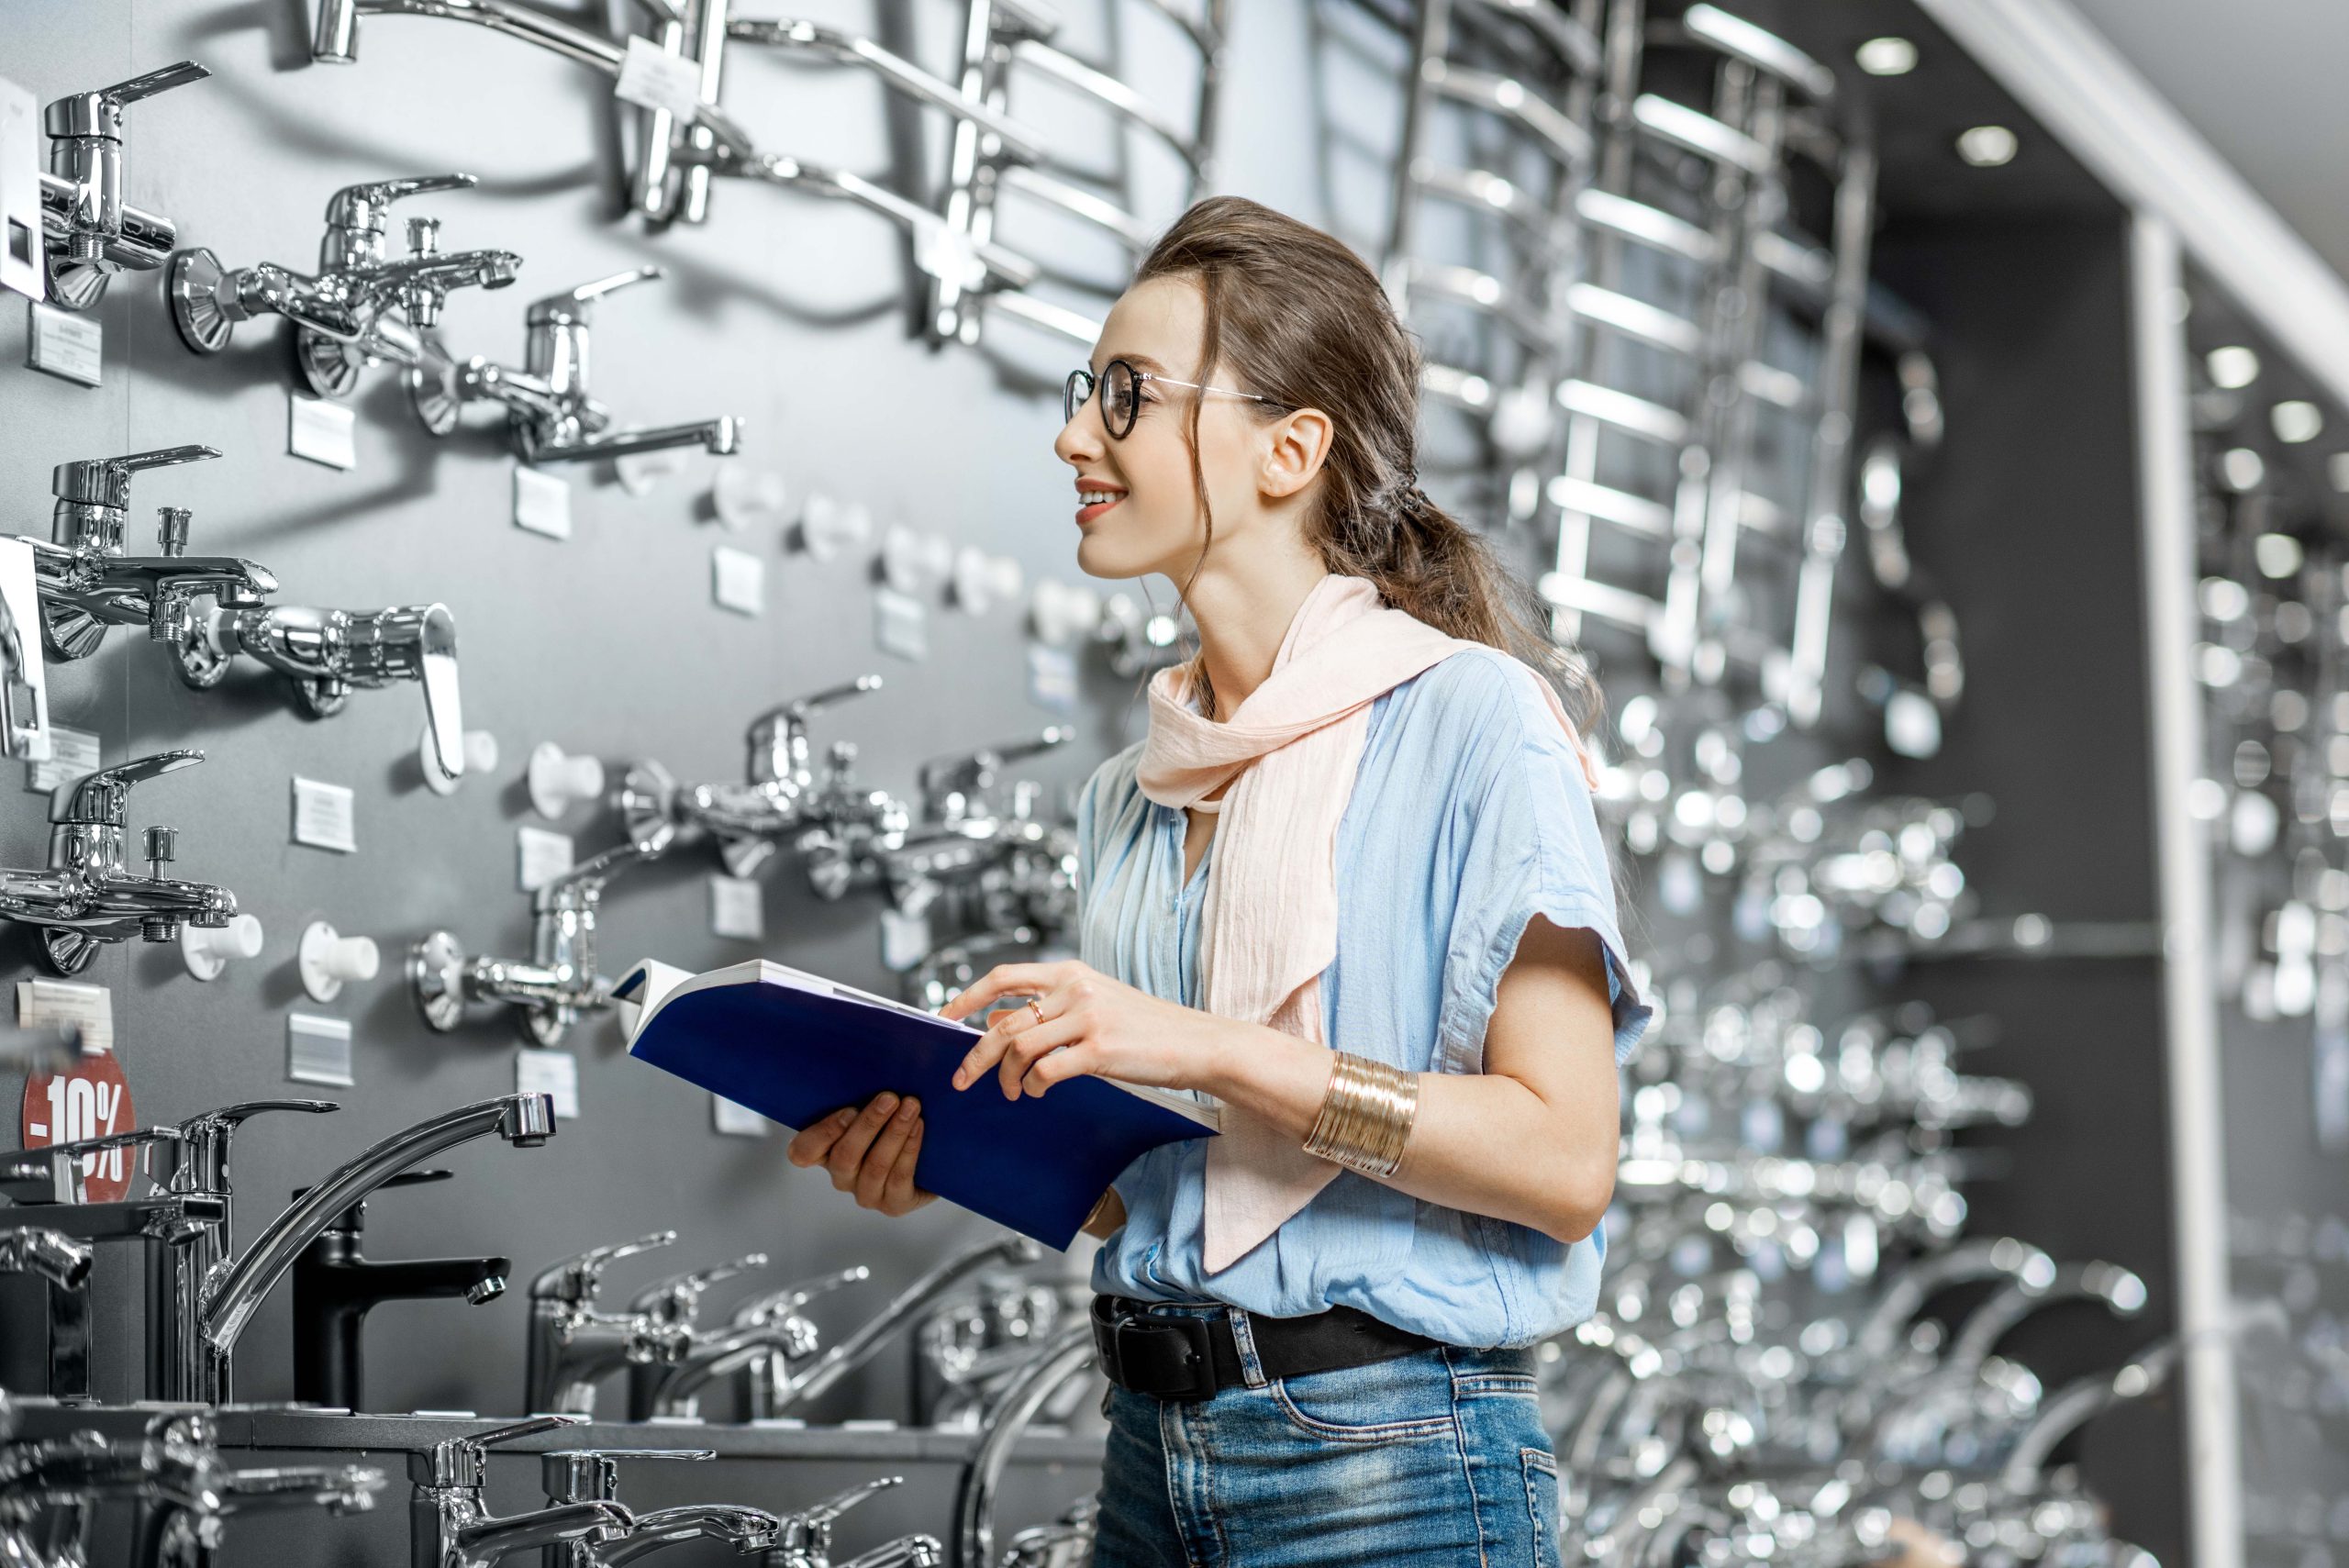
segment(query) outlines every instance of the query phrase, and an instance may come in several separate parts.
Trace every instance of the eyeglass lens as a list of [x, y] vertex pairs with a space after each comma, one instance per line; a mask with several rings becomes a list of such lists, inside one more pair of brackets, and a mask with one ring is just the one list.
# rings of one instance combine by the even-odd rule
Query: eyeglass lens
[[1072, 418], [1097, 386], [1102, 393], [1101, 416], [1108, 435], [1120, 439], [1131, 429], [1138, 408], [1138, 381], [1130, 366], [1121, 360], [1113, 360], [1098, 380], [1086, 369], [1073, 370], [1064, 384], [1063, 405], [1064, 421]]

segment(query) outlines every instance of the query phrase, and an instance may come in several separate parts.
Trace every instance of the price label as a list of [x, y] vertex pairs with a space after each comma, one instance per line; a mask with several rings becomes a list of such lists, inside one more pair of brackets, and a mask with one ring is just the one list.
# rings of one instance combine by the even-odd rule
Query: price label
[[614, 92], [615, 97], [644, 108], [669, 113], [682, 124], [693, 124], [701, 107], [699, 63], [680, 54], [670, 53], [642, 36], [630, 37]]
[[36, 301], [28, 305], [28, 367], [89, 387], [100, 385], [104, 331], [98, 319], [60, 310]]
[[99, 735], [95, 733], [51, 724], [49, 730], [52, 750], [49, 761], [28, 762], [25, 787], [29, 791], [47, 794], [103, 767]]
[[345, 853], [355, 852], [355, 797], [352, 788], [296, 776], [293, 778], [293, 839], [295, 843]]
[[901, 973], [912, 969], [927, 957], [930, 949], [930, 925], [926, 915], [910, 915], [885, 906], [880, 911], [881, 954], [884, 966], [893, 972]]
[[[29, 1076], [25, 1086], [20, 1129], [22, 1146], [28, 1150], [111, 1135], [137, 1127], [131, 1095], [119, 1060], [109, 1051], [84, 1055], [63, 1073]], [[81, 1157], [86, 1202], [117, 1203], [127, 1196], [137, 1173], [136, 1151], [117, 1149]]]
[[295, 1013], [287, 1015], [288, 1078], [294, 1081], [341, 1087], [353, 1087], [351, 1026], [347, 1020], [322, 1016]]
[[347, 406], [321, 399], [288, 394], [288, 449], [289, 454], [345, 472], [356, 467], [355, 411]]
[[575, 1119], [579, 1114], [577, 1058], [571, 1052], [562, 1051], [525, 1048], [517, 1051], [515, 1082], [516, 1094], [543, 1094], [551, 1096], [553, 1113], [561, 1122]]
[[532, 893], [570, 870], [573, 863], [573, 842], [570, 835], [522, 825], [517, 828], [518, 883], [519, 891]]
[[922, 600], [885, 585], [874, 589], [875, 640], [881, 650], [912, 661], [927, 659], [927, 611]]
[[1073, 712], [1077, 699], [1078, 668], [1073, 652], [1066, 649], [1031, 641], [1027, 648], [1028, 693], [1030, 700], [1041, 706], [1062, 712]]
[[728, 546], [716, 546], [711, 552], [713, 598], [718, 606], [752, 617], [763, 614], [764, 604], [764, 561], [755, 553]]
[[763, 884], [755, 880], [714, 874], [709, 878], [711, 934], [723, 938], [752, 941], [763, 940]]
[[78, 1029], [84, 1052], [112, 1051], [113, 1045], [110, 993], [104, 985], [50, 979], [19, 982], [17, 990], [18, 1023], [21, 1028], [58, 1027]]
[[518, 527], [554, 539], [568, 539], [573, 532], [570, 487], [564, 480], [519, 464], [514, 469], [513, 520]]

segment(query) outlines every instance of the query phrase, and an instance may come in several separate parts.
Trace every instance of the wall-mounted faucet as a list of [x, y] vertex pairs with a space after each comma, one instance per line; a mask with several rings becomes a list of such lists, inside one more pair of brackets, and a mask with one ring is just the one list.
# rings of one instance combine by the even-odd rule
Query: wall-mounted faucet
[[666, 1229], [627, 1242], [595, 1248], [545, 1269], [532, 1283], [525, 1399], [531, 1409], [593, 1415], [598, 1381], [621, 1367], [674, 1362], [683, 1354], [691, 1338], [688, 1330], [646, 1311], [607, 1313], [596, 1306], [603, 1271], [610, 1262], [674, 1243], [677, 1232]]
[[489, 1515], [483, 1496], [488, 1447], [577, 1424], [575, 1417], [542, 1415], [472, 1438], [446, 1440], [409, 1459], [412, 1493], [410, 1529], [412, 1568], [493, 1568], [506, 1558], [525, 1551], [562, 1549], [574, 1542], [601, 1543], [623, 1539], [637, 1528], [636, 1516], [618, 1503], [601, 1500], [575, 1502], [502, 1518]]
[[730, 415], [695, 424], [610, 431], [611, 412], [589, 395], [589, 331], [595, 301], [623, 287], [663, 276], [661, 267], [646, 265], [532, 302], [526, 315], [526, 369], [517, 372], [477, 355], [461, 362], [437, 353], [406, 373], [412, 406], [429, 431], [442, 436], [455, 429], [463, 404], [491, 400], [506, 406], [514, 450], [528, 463], [592, 461], [695, 444], [716, 455], [731, 455], [739, 449], [740, 421]]
[[331, 1173], [278, 1215], [239, 1257], [230, 1253], [228, 1152], [235, 1129], [250, 1116], [271, 1109], [318, 1113], [337, 1108], [329, 1102], [266, 1101], [225, 1107], [183, 1123], [182, 1157], [167, 1185], [174, 1195], [208, 1197], [217, 1203], [218, 1219], [173, 1239], [178, 1244], [150, 1252], [150, 1397], [217, 1404], [233, 1397], [233, 1355], [241, 1334], [262, 1299], [317, 1237], [388, 1180], [454, 1145], [495, 1133], [515, 1147], [536, 1147], [556, 1133], [551, 1100], [542, 1094], [518, 1094], [490, 1098], [419, 1122], [381, 1140]]
[[611, 982], [597, 973], [596, 941], [601, 898], [608, 880], [629, 867], [654, 857], [654, 853], [630, 843], [608, 849], [540, 887], [533, 895], [533, 957], [528, 961], [467, 956], [456, 936], [443, 929], [431, 932], [410, 951], [407, 976], [427, 1024], [437, 1032], [451, 1032], [462, 1022], [466, 1003], [496, 1002], [515, 1006], [527, 1037], [544, 1048], [555, 1045], [584, 1014], [609, 1008]]
[[125, 550], [130, 480], [134, 473], [217, 458], [223, 454], [209, 446], [193, 445], [111, 458], [62, 463], [54, 467], [51, 540], [28, 539], [33, 549], [44, 647], [54, 659], [74, 661], [97, 651], [111, 625], [144, 625], [152, 639], [169, 641], [183, 636], [192, 623], [194, 600], [207, 594], [228, 606], [257, 605], [277, 586], [273, 575], [251, 562], [232, 558], [192, 557], [184, 554], [190, 514], [184, 508], [161, 508], [157, 556], [130, 556]]
[[51, 302], [67, 310], [88, 310], [102, 299], [113, 274], [122, 269], [150, 270], [162, 264], [176, 242], [175, 225], [125, 202], [124, 143], [127, 106], [163, 91], [207, 78], [209, 70], [190, 60], [113, 85], [53, 100], [45, 109], [44, 128], [51, 141], [51, 171], [40, 179], [47, 289]]
[[752, 876], [774, 853], [782, 840], [826, 825], [861, 824], [879, 832], [901, 831], [909, 817], [905, 807], [882, 792], [860, 792], [852, 784], [853, 745], [836, 743], [829, 767], [820, 780], [812, 764], [807, 719], [842, 700], [880, 689], [882, 676], [869, 674], [774, 707], [752, 721], [744, 736], [748, 755], [745, 783], [680, 785], [660, 763], [647, 760], [629, 768], [618, 800], [629, 840], [651, 855], [707, 838], [715, 840], [730, 875]]
[[467, 188], [478, 183], [472, 174], [455, 173], [359, 183], [339, 190], [328, 205], [318, 272], [312, 277], [270, 262], [228, 271], [208, 249], [191, 249], [173, 258], [166, 286], [173, 321], [189, 350], [206, 355], [225, 349], [237, 324], [264, 313], [283, 315], [296, 324], [296, 360], [311, 390], [322, 397], [348, 398], [367, 366], [384, 359], [408, 367], [424, 363], [431, 351], [421, 334], [437, 323], [448, 292], [462, 286], [503, 287], [513, 282], [522, 258], [502, 249], [441, 252], [437, 218], [413, 217], [407, 223], [408, 255], [387, 259], [385, 235], [391, 205], [412, 195]]
[[466, 761], [453, 615], [438, 603], [364, 612], [300, 607], [206, 605], [189, 614], [172, 647], [182, 680], [198, 690], [217, 684], [239, 651], [291, 677], [302, 708], [314, 717], [340, 712], [352, 687], [379, 688], [400, 681], [415, 681], [422, 690], [433, 759], [446, 776], [462, 777]]
[[[362, 1330], [367, 1312], [384, 1301], [451, 1297], [479, 1306], [504, 1295], [512, 1262], [507, 1258], [438, 1259], [383, 1262], [362, 1254], [365, 1200], [344, 1211], [301, 1252], [292, 1270], [295, 1396], [297, 1400], [355, 1411], [364, 1409]], [[409, 1171], [383, 1183], [384, 1189], [449, 1180], [448, 1171]], [[306, 1195], [306, 1187], [295, 1192], [296, 1201]]]
[[236, 896], [225, 887], [170, 879], [163, 873], [176, 852], [177, 830], [161, 826], [148, 828], [144, 845], [151, 873], [143, 877], [128, 870], [125, 843], [128, 796], [133, 784], [203, 762], [200, 751], [176, 751], [136, 760], [59, 786], [52, 798], [49, 866], [43, 871], [0, 870], [0, 917], [42, 927], [44, 951], [60, 973], [77, 974], [95, 959], [99, 944], [138, 938], [151, 942], [176, 940], [184, 925], [225, 928], [237, 915]]
[[[696, 1539], [724, 1542], [739, 1554], [766, 1551], [782, 1539], [785, 1521], [761, 1509], [726, 1505], [696, 1504], [636, 1514], [633, 1528], [625, 1535], [600, 1540], [579, 1539], [546, 1553], [545, 1568], [614, 1568], [666, 1547]], [[597, 1501], [617, 1503], [618, 1461], [701, 1462], [715, 1459], [715, 1450], [586, 1450], [556, 1451], [541, 1457], [541, 1484], [551, 1505], [571, 1506]]]

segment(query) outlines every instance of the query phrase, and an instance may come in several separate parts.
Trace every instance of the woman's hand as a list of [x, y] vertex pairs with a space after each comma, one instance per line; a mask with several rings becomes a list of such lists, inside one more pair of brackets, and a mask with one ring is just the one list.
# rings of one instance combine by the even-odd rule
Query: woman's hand
[[936, 1195], [913, 1186], [913, 1174], [921, 1146], [923, 1127], [918, 1101], [884, 1091], [863, 1107], [847, 1106], [799, 1131], [787, 1146], [787, 1156], [795, 1166], [825, 1165], [837, 1190], [852, 1193], [859, 1206], [897, 1218], [935, 1201]]
[[1007, 1099], [1043, 1095], [1052, 1084], [1079, 1074], [1096, 1074], [1149, 1086], [1212, 1090], [1230, 1022], [1204, 1011], [1172, 1003], [1103, 974], [1078, 961], [997, 965], [939, 1010], [940, 1016], [958, 1020], [1006, 995], [1036, 997], [1035, 1010], [1024, 1002], [993, 1015], [988, 1031], [974, 1043], [952, 1078], [955, 1089], [968, 1089], [992, 1068]]

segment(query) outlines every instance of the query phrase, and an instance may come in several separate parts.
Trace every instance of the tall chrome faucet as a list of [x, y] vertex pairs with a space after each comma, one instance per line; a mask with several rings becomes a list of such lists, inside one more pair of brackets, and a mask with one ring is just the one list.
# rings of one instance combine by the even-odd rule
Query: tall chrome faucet
[[534, 301], [526, 314], [526, 369], [517, 372], [477, 355], [461, 362], [439, 353], [406, 373], [411, 401], [421, 422], [436, 436], [454, 430], [463, 404], [491, 400], [506, 406], [514, 450], [529, 464], [598, 460], [695, 444], [716, 455], [732, 455], [739, 448], [740, 421], [731, 416], [664, 428], [610, 429], [611, 412], [589, 394], [589, 332], [595, 302], [619, 288], [662, 277], [662, 269], [648, 264]]
[[150, 875], [138, 875], [128, 868], [125, 845], [128, 796], [135, 784], [203, 762], [201, 751], [175, 750], [94, 773], [58, 787], [52, 797], [49, 866], [43, 871], [0, 870], [0, 917], [42, 927], [44, 951], [60, 973], [78, 973], [93, 961], [100, 944], [138, 938], [151, 942], [177, 940], [183, 925], [224, 929], [237, 915], [236, 895], [223, 886], [170, 879], [162, 873], [176, 853], [177, 830], [151, 826], [144, 838]]
[[437, 324], [447, 293], [461, 286], [504, 287], [513, 282], [522, 259], [502, 249], [441, 252], [436, 217], [409, 218], [406, 257], [387, 257], [385, 236], [391, 205], [412, 195], [467, 188], [478, 183], [473, 174], [451, 173], [359, 183], [339, 190], [328, 205], [318, 272], [314, 277], [270, 262], [228, 271], [211, 250], [196, 247], [173, 256], [166, 284], [173, 321], [189, 350], [206, 355], [225, 349], [237, 324], [265, 313], [283, 315], [296, 324], [296, 360], [312, 391], [321, 397], [348, 398], [367, 366], [385, 359], [408, 367], [423, 363], [431, 352], [421, 334]]
[[316, 1238], [392, 1177], [457, 1144], [495, 1133], [515, 1147], [536, 1147], [556, 1133], [551, 1100], [542, 1094], [517, 1094], [487, 1099], [424, 1120], [381, 1140], [322, 1180], [278, 1215], [240, 1255], [232, 1257], [228, 1211], [230, 1144], [236, 1127], [251, 1115], [273, 1109], [315, 1113], [335, 1110], [331, 1102], [285, 1100], [248, 1103], [204, 1114], [181, 1127], [186, 1138], [181, 1161], [166, 1184], [173, 1194], [217, 1198], [220, 1216], [215, 1224], [196, 1228], [150, 1254], [150, 1396], [159, 1399], [218, 1403], [233, 1397], [233, 1352], [256, 1307]]
[[193, 61], [184, 61], [111, 86], [59, 98], [46, 106], [43, 126], [51, 141], [51, 171], [39, 178], [47, 289], [51, 302], [67, 310], [84, 311], [97, 305], [117, 271], [156, 269], [170, 255], [177, 238], [173, 223], [125, 202], [124, 146], [126, 115], [128, 104], [207, 77], [211, 72]]
[[554, 1046], [584, 1013], [610, 1007], [610, 981], [598, 973], [596, 942], [601, 899], [607, 881], [623, 870], [654, 857], [632, 843], [608, 849], [540, 887], [533, 895], [533, 957], [528, 962], [467, 955], [455, 935], [443, 929], [430, 933], [411, 950], [408, 964], [410, 984], [429, 1027], [441, 1033], [458, 1029], [468, 1002], [503, 1002], [517, 1008], [526, 1035], [540, 1046]]
[[472, 1438], [446, 1440], [411, 1457], [411, 1568], [489, 1568], [519, 1552], [562, 1549], [573, 1542], [601, 1542], [623, 1538], [636, 1528], [636, 1517], [618, 1503], [602, 1500], [576, 1502], [501, 1518], [489, 1514], [483, 1497], [488, 1447], [576, 1424], [575, 1417], [542, 1415]]

